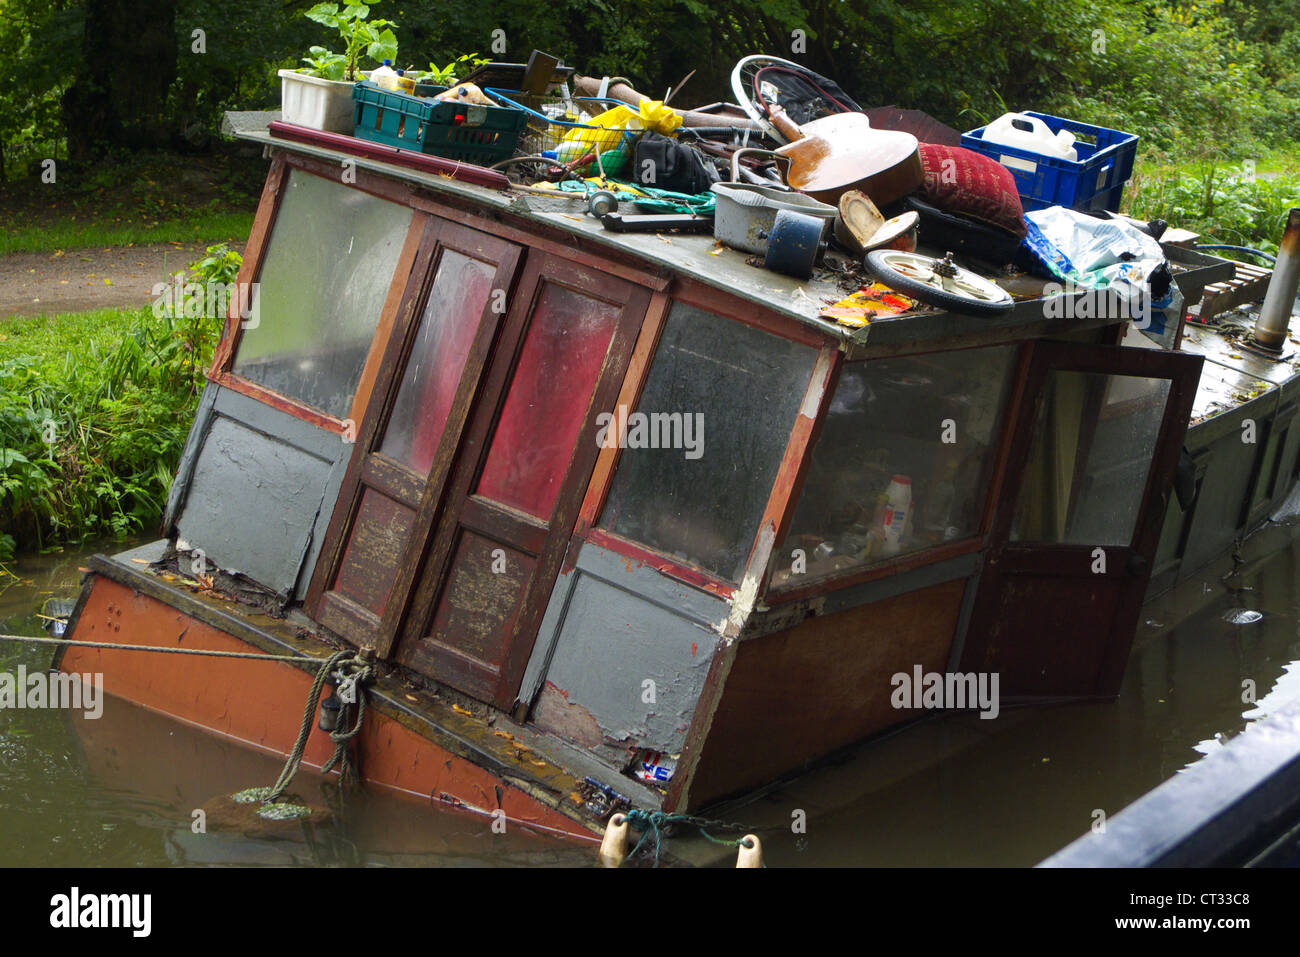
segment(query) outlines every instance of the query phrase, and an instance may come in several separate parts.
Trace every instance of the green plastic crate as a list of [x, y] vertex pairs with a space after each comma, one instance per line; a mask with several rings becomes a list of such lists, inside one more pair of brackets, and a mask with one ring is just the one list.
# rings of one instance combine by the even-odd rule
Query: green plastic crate
[[355, 119], [354, 135], [358, 138], [480, 166], [488, 166], [514, 155], [519, 135], [528, 118], [523, 110], [506, 107], [490, 107], [442, 102], [380, 88], [363, 80], [354, 85]]

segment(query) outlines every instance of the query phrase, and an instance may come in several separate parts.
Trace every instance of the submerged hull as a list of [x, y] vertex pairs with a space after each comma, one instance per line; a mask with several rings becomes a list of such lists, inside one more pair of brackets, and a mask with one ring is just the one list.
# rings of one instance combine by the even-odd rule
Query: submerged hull
[[[583, 818], [571, 795], [577, 782], [558, 768], [532, 766], [525, 776], [516, 767], [537, 758], [521, 743], [512, 748], [490, 728], [465, 719], [455, 729], [434, 723], [461, 717], [449, 705], [401, 708], [383, 692], [371, 694], [368, 712], [355, 744], [356, 765], [367, 787], [488, 817], [501, 810], [507, 823], [578, 840], [592, 840], [595, 821]], [[66, 673], [101, 674], [107, 694], [258, 751], [284, 758], [292, 750], [314, 673], [290, 663], [68, 646], [55, 664]], [[198, 598], [180, 588], [99, 558], [87, 580], [68, 632], [75, 640], [259, 654], [330, 653], [328, 645], [275, 634], [284, 625], [266, 618], [264, 634], [256, 642], [248, 629], [258, 625], [218, 601]], [[302, 767], [319, 770], [334, 752], [330, 739], [313, 724]], [[193, 604], [209, 605], [207, 615]]]

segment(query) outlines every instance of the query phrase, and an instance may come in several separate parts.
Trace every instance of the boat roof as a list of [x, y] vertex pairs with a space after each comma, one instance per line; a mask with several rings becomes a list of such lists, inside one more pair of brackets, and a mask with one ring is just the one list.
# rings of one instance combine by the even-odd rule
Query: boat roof
[[[357, 168], [413, 184], [429, 192], [476, 205], [486, 211], [549, 227], [581, 238], [597, 249], [603, 248], [640, 261], [653, 270], [697, 281], [797, 322], [839, 342], [851, 359], [860, 353], [877, 356], [910, 350], [932, 342], [944, 350], [1073, 333], [1114, 323], [1114, 318], [1046, 318], [1038, 295], [1019, 296], [1015, 307], [999, 317], [986, 318], [929, 309], [874, 319], [862, 328], [851, 328], [819, 317], [820, 311], [857, 289], [857, 284], [843, 284], [833, 271], [818, 269], [811, 280], [799, 280], [749, 263], [753, 256], [720, 244], [710, 234], [613, 232], [585, 212], [585, 205], [560, 195], [553, 198], [531, 191], [491, 188], [326, 147], [274, 137], [266, 127], [277, 113], [227, 113], [226, 130], [233, 136], [252, 143], [337, 164], [347, 159]], [[924, 248], [919, 251], [942, 256], [942, 251]]]

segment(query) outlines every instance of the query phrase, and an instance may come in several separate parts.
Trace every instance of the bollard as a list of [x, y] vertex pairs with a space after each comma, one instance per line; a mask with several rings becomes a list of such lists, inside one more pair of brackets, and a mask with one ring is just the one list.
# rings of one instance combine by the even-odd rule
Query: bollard
[[610, 868], [620, 867], [627, 855], [628, 823], [626, 815], [618, 813], [611, 816], [608, 823], [600, 846], [599, 857], [602, 866]]
[[738, 868], [763, 868], [761, 843], [755, 835], [749, 834], [741, 838], [736, 866]]
[[1292, 208], [1289, 214], [1274, 268], [1256, 324], [1253, 338], [1255, 345], [1274, 352], [1280, 352], [1287, 338], [1292, 311], [1300, 283], [1300, 208]]

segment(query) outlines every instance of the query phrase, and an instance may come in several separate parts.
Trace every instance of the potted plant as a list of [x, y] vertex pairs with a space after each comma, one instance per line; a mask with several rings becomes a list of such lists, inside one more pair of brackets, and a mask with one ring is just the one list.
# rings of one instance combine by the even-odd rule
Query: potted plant
[[352, 133], [354, 121], [352, 89], [355, 81], [366, 77], [358, 68], [363, 57], [378, 62], [396, 57], [397, 43], [391, 20], [369, 19], [370, 7], [364, 4], [349, 3], [341, 9], [337, 3], [318, 3], [304, 13], [309, 19], [337, 30], [344, 46], [342, 54], [321, 46], [312, 46], [304, 60], [309, 66], [295, 70], [284, 69], [277, 71], [282, 83], [282, 119], [287, 122], [332, 132]]

